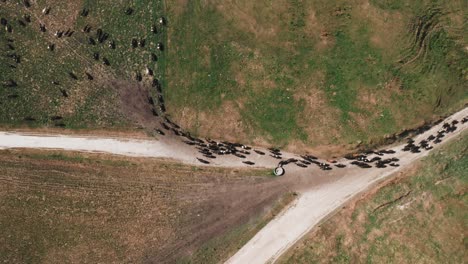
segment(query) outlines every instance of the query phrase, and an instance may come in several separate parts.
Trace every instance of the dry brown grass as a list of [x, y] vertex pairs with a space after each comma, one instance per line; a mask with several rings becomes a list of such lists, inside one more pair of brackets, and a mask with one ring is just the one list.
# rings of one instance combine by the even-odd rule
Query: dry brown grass
[[9, 150], [0, 152], [0, 212], [0, 223], [2, 235], [0, 239], [0, 259], [11, 263], [20, 262], [50, 263], [143, 262], [168, 262], [189, 253], [213, 237], [222, 235], [232, 228], [246, 223], [264, 209], [269, 208], [283, 191], [280, 183], [267, 177], [268, 172], [260, 170], [201, 168], [163, 162], [153, 159], [123, 158], [98, 154], [80, 154], [40, 151]]

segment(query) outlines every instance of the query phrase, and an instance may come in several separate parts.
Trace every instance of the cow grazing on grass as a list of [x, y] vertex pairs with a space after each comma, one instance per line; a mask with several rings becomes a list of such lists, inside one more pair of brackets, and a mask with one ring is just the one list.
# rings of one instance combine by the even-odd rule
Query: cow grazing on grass
[[42, 10], [42, 14], [47, 15], [49, 15], [51, 8], [50, 7], [46, 7]]
[[87, 76], [88, 80], [94, 80], [94, 77], [90, 74], [87, 72], [85, 72], [86, 76]]
[[75, 80], [78, 80], [78, 77], [72, 72], [67, 73], [69, 74], [69, 77]]
[[147, 75], [152, 76], [153, 76], [153, 70], [151, 68], [147, 67], [146, 66], [146, 71], [145, 71]]
[[31, 7], [31, 5], [29, 1], [30, 0], [23, 0], [23, 5], [27, 8]]
[[31, 16], [29, 14], [25, 14], [23, 17], [24, 19], [27, 23], [31, 23]]
[[164, 49], [164, 45], [163, 44], [159, 42], [159, 44], [158, 42], [156, 48], [161, 51], [165, 50]]
[[80, 13], [81, 16], [83, 17], [87, 17], [89, 13], [89, 9], [85, 8], [84, 7]]
[[15, 87], [17, 87], [17, 85], [16, 81], [15, 81], [11, 79], [7, 81], [6, 81], [3, 86], [6, 87], [10, 88]]
[[134, 11], [132, 8], [128, 8], [125, 10], [125, 14], [128, 15], [132, 15]]
[[64, 89], [60, 89], [60, 91], [63, 97], [68, 98], [69, 95], [68, 94], [66, 90]]
[[156, 62], [158, 59], [157, 55], [153, 53], [151, 53], [151, 60], [154, 62]]
[[142, 80], [142, 76], [138, 71], [135, 75], [135, 79], [139, 82], [143, 81]]

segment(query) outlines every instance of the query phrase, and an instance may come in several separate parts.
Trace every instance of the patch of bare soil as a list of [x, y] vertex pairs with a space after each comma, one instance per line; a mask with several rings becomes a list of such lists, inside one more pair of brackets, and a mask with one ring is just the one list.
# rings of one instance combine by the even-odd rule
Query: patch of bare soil
[[[39, 21], [44, 22], [54, 28], [65, 28], [63, 29], [72, 28], [75, 24], [76, 20], [79, 16], [79, 12], [74, 11], [80, 10], [83, 5], [83, 0], [65, 1], [53, 0], [49, 0], [44, 3], [38, 5], [34, 4], [29, 8], [33, 14]], [[44, 15], [43, 10], [49, 7], [49, 11], [48, 15]]]
[[150, 96], [148, 88], [137, 83], [126, 81], [117, 80], [113, 80], [110, 85], [116, 89], [118, 93], [120, 98], [120, 102], [121, 110], [129, 119], [135, 123], [140, 125], [151, 126], [157, 123], [154, 115], [152, 113], [152, 108], [149, 102], [149, 98]]

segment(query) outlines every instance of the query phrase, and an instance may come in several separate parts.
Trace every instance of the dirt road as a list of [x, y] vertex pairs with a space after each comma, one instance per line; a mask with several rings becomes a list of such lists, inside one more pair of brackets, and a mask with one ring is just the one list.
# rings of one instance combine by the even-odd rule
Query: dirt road
[[[126, 138], [109, 138], [81, 135], [75, 135], [71, 136], [54, 134], [46, 134], [15, 132], [0, 132], [0, 149], [17, 148], [28, 148], [51, 149], [86, 152], [109, 153], [119, 155], [138, 157], [151, 157], [169, 159], [187, 164], [212, 166], [235, 167], [259, 167], [274, 168], [279, 161], [267, 155], [258, 155], [254, 152], [246, 159], [240, 159], [236, 157], [227, 155], [210, 160], [210, 164], [201, 164], [196, 157], [202, 157], [194, 147], [188, 146], [183, 143], [179, 140], [172, 138], [162, 138], [159, 140], [150, 140]], [[241, 162], [245, 160], [253, 161], [256, 165], [248, 165]], [[295, 155], [283, 152], [284, 157], [291, 157]], [[263, 149], [264, 153], [268, 151]]]
[[[424, 150], [419, 153], [401, 152], [402, 145], [391, 147], [397, 153], [385, 156], [398, 158], [400, 167], [375, 168], [363, 169], [350, 165], [348, 160], [338, 161], [348, 166], [342, 169], [335, 168], [330, 171], [323, 171], [314, 166], [303, 168], [297, 166], [293, 163], [286, 166], [287, 177], [291, 177], [289, 182], [293, 182], [293, 186], [300, 194], [295, 203], [266, 226], [238, 252], [226, 262], [229, 263], [265, 263], [274, 261], [283, 253], [318, 223], [352, 197], [388, 176], [408, 166], [414, 161], [427, 155], [429, 151]], [[7, 132], [0, 132], [0, 149], [17, 148], [34, 148], [92, 152], [101, 152], [127, 156], [164, 158], [189, 164], [200, 165], [197, 158], [199, 154], [195, 148], [186, 145], [179, 140], [168, 138], [162, 138], [158, 140], [150, 140], [123, 138], [108, 138], [88, 136], [77, 136], [53, 135]], [[238, 167], [245, 167], [250, 166], [241, 162], [245, 160], [230, 155], [224, 155], [210, 161], [209, 166]], [[253, 152], [247, 159], [255, 163], [254, 167], [262, 167], [273, 168], [278, 164], [278, 160], [268, 155], [259, 155]], [[414, 138], [417, 142], [435, 133], [441, 128], [442, 123]], [[468, 123], [459, 124], [456, 131], [445, 136], [444, 142], [466, 130]], [[445, 121], [459, 120], [468, 115], [468, 107], [451, 116]], [[283, 153], [283, 159], [299, 156], [289, 153]]]
[[[416, 160], [428, 155], [429, 151], [422, 151], [421, 153], [401, 152], [402, 145], [391, 148], [397, 152], [391, 156], [401, 159], [399, 160], [400, 167], [379, 169], [374, 167], [369, 169], [351, 168], [341, 171], [334, 170], [331, 174], [337, 173], [341, 173], [338, 179], [318, 186], [312, 189], [303, 190], [294, 204], [268, 224], [259, 232], [242, 248], [225, 263], [231, 264], [240, 264], [247, 263], [251, 264], [275, 262], [279, 257], [321, 221], [334, 211], [356, 195], [392, 174], [407, 167]], [[415, 138], [416, 142], [422, 140], [435, 133], [441, 128], [442, 123]], [[455, 132], [446, 136], [444, 142], [458, 135], [468, 128], [468, 122], [458, 127]], [[457, 113], [446, 119], [447, 122], [455, 119], [459, 120], [468, 115], [468, 108]], [[311, 174], [310, 177], [317, 176]]]

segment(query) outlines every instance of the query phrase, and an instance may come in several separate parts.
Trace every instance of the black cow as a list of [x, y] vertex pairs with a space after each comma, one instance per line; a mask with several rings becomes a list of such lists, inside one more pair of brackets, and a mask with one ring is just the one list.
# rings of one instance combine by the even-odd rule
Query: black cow
[[265, 155], [265, 153], [261, 151], [257, 150], [255, 150], [253, 151], [260, 155]]
[[164, 45], [163, 44], [159, 42], [159, 44], [158, 42], [156, 48], [161, 51], [165, 50], [164, 49]]
[[209, 164], [211, 162], [198, 158], [197, 159], [198, 161], [205, 164]]
[[87, 76], [88, 80], [94, 80], [94, 77], [90, 74], [87, 72], [85, 72], [86, 76]]
[[96, 45], [96, 44], [95, 40], [91, 37], [89, 37], [88, 40], [88, 44], [92, 45]]
[[146, 68], [146, 74], [150, 76], [153, 76], [153, 70], [151, 68], [147, 67]]
[[165, 133], [159, 129], [154, 130], [159, 134], [161, 135], [165, 135]]
[[3, 86], [6, 87], [11, 87], [9, 88], [13, 87], [17, 87], [17, 85], [16, 81], [15, 81], [11, 79], [7, 81], [6, 81]]
[[62, 89], [60, 89], [60, 93], [61, 92], [63, 97], [68, 98], [68, 94], [66, 90]]
[[51, 8], [49, 7], [47, 7], [43, 9], [42, 12], [44, 15], [48, 15], [50, 12]]
[[87, 17], [89, 13], [89, 9], [85, 8], [83, 8], [80, 14], [81, 16], [86, 17]]
[[142, 76], [141, 73], [137, 72], [135, 75], [135, 79], [139, 82], [143, 81], [142, 80]]
[[158, 58], [156, 54], [152, 53], [151, 54], [151, 60], [155, 62], [159, 59]]
[[29, 23], [31, 22], [31, 16], [29, 14], [25, 14], [23, 17], [26, 22]]
[[125, 14], [128, 15], [132, 15], [134, 11], [132, 8], [128, 8], [125, 10]]
[[78, 80], [78, 77], [72, 72], [67, 73], [69, 74], [69, 77], [75, 80]]

